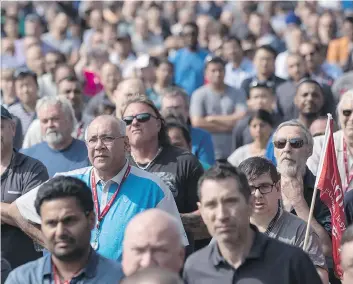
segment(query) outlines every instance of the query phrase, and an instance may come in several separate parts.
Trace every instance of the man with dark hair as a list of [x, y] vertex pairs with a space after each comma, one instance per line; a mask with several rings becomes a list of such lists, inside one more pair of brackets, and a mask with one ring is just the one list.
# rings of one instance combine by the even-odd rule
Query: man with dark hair
[[139, 271], [125, 278], [121, 281], [121, 284], [182, 284], [184, 283], [177, 273], [174, 273], [161, 268], [151, 267]]
[[249, 78], [244, 80], [241, 86], [245, 91], [248, 95], [249, 91], [251, 82], [255, 81], [262, 82], [268, 82], [273, 85], [273, 88], [275, 88], [285, 81], [285, 80], [275, 75], [275, 61], [277, 53], [270, 45], [264, 45], [257, 48], [255, 54], [253, 62], [255, 67], [256, 73], [255, 75]]
[[38, 191], [35, 203], [35, 208], [38, 214], [41, 218], [41, 230], [43, 234], [45, 245], [51, 253], [33, 262], [28, 263], [16, 269], [10, 273], [6, 283], [42, 283], [45, 281], [60, 283], [63, 281], [69, 283], [78, 281], [86, 283], [119, 283], [123, 276], [121, 265], [100, 255], [93, 250], [90, 245], [91, 231], [94, 228], [96, 216], [94, 212], [94, 206], [91, 191], [83, 181], [70, 177], [65, 177], [61, 176], [52, 179], [42, 185]]
[[215, 151], [215, 156], [216, 160], [224, 161], [231, 153], [231, 142], [232, 136], [231, 132], [237, 122], [244, 117], [247, 108], [246, 103], [246, 95], [244, 91], [240, 89], [236, 89], [229, 86], [224, 83], [225, 67], [225, 63], [220, 57], [214, 57], [207, 60], [205, 72], [205, 76], [208, 81], [207, 85], [201, 87], [194, 92], [191, 98], [190, 109], [190, 113], [192, 125], [203, 129], [209, 131], [212, 135]]
[[341, 251], [340, 255], [341, 261], [341, 266], [343, 271], [343, 275], [342, 284], [349, 284], [353, 283], [353, 269], [352, 265], [353, 259], [353, 225], [349, 225], [351, 226], [348, 226], [343, 234], [341, 241]]
[[259, 232], [255, 226], [250, 224], [250, 218], [255, 206], [255, 202], [245, 175], [229, 164], [218, 164], [206, 172], [200, 179], [198, 185], [198, 190], [200, 201], [198, 205], [202, 217], [210, 233], [214, 237], [215, 242], [190, 256], [185, 263], [183, 276], [186, 283], [251, 283], [282, 283], [319, 284], [321, 281], [308, 255], [300, 249], [283, 243], [268, 237]]
[[[280, 176], [272, 162], [262, 157], [253, 157], [245, 160], [239, 165], [238, 169], [246, 175], [250, 187], [251, 193], [254, 197], [255, 205], [254, 210], [250, 218], [250, 222], [257, 227], [258, 230], [268, 236], [283, 242], [303, 249], [307, 223], [296, 216], [282, 209], [278, 204], [281, 199]], [[323, 283], [328, 283], [328, 276], [325, 258], [323, 254], [319, 238], [314, 231], [310, 228], [308, 245], [306, 251], [314, 264], [320, 276]]]
[[189, 96], [198, 88], [204, 84], [204, 77], [203, 75], [205, 63], [204, 61], [207, 55], [208, 55], [208, 51], [199, 47], [198, 44], [198, 28], [196, 24], [192, 22], [189, 22], [184, 25], [182, 32], [182, 36], [184, 40], [186, 47], [178, 50], [174, 56], [170, 59], [174, 66], [175, 83], [179, 86], [186, 90]]

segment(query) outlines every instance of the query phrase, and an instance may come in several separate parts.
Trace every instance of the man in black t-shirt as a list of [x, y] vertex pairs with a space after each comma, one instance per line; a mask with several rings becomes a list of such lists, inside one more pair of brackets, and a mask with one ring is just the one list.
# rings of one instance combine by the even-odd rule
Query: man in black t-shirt
[[129, 138], [131, 149], [131, 156], [129, 157], [131, 164], [147, 171], [157, 174], [167, 185], [173, 193], [178, 209], [181, 215], [185, 230], [193, 233], [195, 239], [204, 239], [209, 237], [199, 214], [197, 211], [197, 184], [199, 177], [203, 174], [203, 170], [202, 166], [194, 155], [177, 147], [171, 146], [166, 132], [164, 122], [159, 112], [152, 102], [143, 97], [137, 97], [127, 102], [125, 109], [123, 111], [123, 119], [127, 125], [127, 135]]

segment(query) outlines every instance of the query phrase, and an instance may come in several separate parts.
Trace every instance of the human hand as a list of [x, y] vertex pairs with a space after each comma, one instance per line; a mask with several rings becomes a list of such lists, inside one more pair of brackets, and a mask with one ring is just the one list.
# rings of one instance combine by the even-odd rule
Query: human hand
[[292, 206], [300, 202], [304, 199], [304, 196], [303, 191], [304, 193], [303, 177], [301, 176], [291, 177], [285, 176], [281, 176], [281, 187], [282, 195], [290, 202]]

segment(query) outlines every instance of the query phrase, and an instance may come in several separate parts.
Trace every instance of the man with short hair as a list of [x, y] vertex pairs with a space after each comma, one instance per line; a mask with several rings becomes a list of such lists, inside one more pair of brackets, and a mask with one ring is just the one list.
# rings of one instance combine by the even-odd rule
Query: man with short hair
[[124, 273], [128, 276], [142, 269], [155, 266], [177, 273], [181, 271], [184, 261], [185, 253], [185, 249], [182, 242], [179, 226], [174, 217], [159, 209], [149, 209], [135, 216], [127, 225], [125, 232], [123, 247], [122, 265]]
[[12, 119], [12, 115], [2, 106], [1, 107], [1, 172], [1, 226], [1, 249], [2, 257], [6, 259], [10, 264], [11, 268], [13, 269], [27, 262], [38, 258], [42, 255], [35, 251], [33, 241], [19, 229], [15, 227], [15, 224], [6, 216], [6, 212], [13, 201], [33, 188], [45, 182], [48, 178], [47, 168], [39, 161], [16, 151], [13, 147], [13, 138], [15, 134], [15, 123]]
[[71, 103], [64, 96], [59, 96], [55, 97], [44, 97], [39, 100], [36, 107], [36, 112], [40, 122], [41, 134], [44, 141], [29, 148], [22, 150], [23, 153], [39, 160], [47, 167], [50, 178], [51, 177], [58, 173], [77, 169], [89, 166], [89, 162], [87, 158], [87, 150], [83, 141], [73, 138], [72, 133], [76, 123], [77, 123]]
[[[315, 182], [316, 178], [312, 172], [305, 166], [308, 159], [312, 154], [313, 150], [313, 139], [308, 129], [303, 124], [296, 120], [292, 120], [284, 122], [278, 126], [273, 136], [274, 152], [277, 162], [278, 171], [281, 175], [281, 190], [283, 206], [284, 210], [295, 214], [306, 222], [308, 221], [309, 211], [311, 205]], [[325, 256], [330, 258], [332, 247], [329, 235], [331, 232], [331, 217], [328, 207], [321, 201], [319, 193], [316, 197], [313, 218], [310, 224], [319, 237], [322, 244], [322, 248]]]
[[25, 53], [26, 59], [26, 64], [27, 68], [34, 72], [37, 76], [38, 77], [44, 74], [45, 70], [44, 61], [44, 56], [42, 52], [41, 48], [39, 44], [35, 44], [33, 45], [32, 45], [27, 49]]
[[291, 284], [296, 283], [319, 284], [321, 281], [308, 255], [300, 249], [275, 240], [260, 233], [255, 226], [250, 224], [250, 218], [255, 206], [254, 196], [252, 195], [245, 175], [229, 164], [217, 164], [203, 175], [199, 181], [198, 193], [200, 200], [198, 206], [204, 221], [210, 233], [214, 237], [215, 242], [195, 253], [188, 258], [184, 267], [183, 277], [186, 283], [202, 284], [213, 283], [272, 283]]
[[16, 70], [14, 74], [16, 94], [19, 100], [19, 102], [13, 105], [8, 108], [10, 113], [14, 115], [20, 119], [22, 127], [22, 136], [24, 137], [30, 125], [36, 116], [35, 109], [38, 98], [38, 87], [37, 78], [36, 74], [29, 70], [25, 68], [21, 68]]
[[353, 225], [348, 226], [343, 234], [341, 241], [341, 251], [340, 255], [341, 261], [341, 266], [343, 271], [343, 275], [342, 284], [349, 284], [353, 282], [353, 269], [352, 265], [353, 257]]
[[244, 117], [247, 108], [246, 103], [246, 95], [244, 91], [239, 89], [235, 89], [229, 86], [224, 83], [225, 66], [224, 62], [221, 58], [215, 57], [206, 62], [205, 76], [209, 83], [195, 91], [191, 98], [190, 109], [190, 113], [192, 125], [209, 131], [212, 135], [215, 151], [215, 156], [216, 160], [226, 160], [231, 153], [231, 141], [232, 137], [231, 132], [237, 122]]
[[[250, 218], [250, 222], [257, 227], [259, 231], [270, 237], [274, 238], [283, 242], [303, 249], [307, 223], [298, 217], [284, 210], [278, 205], [281, 198], [280, 177], [275, 166], [267, 159], [260, 157], [250, 157], [239, 164], [238, 169], [245, 174], [248, 181], [251, 193], [254, 197], [255, 205], [254, 210]], [[320, 241], [316, 233], [310, 229], [308, 243], [306, 250], [323, 282], [328, 284], [328, 275], [327, 268]]]
[[[92, 166], [58, 174], [58, 175], [71, 176], [80, 179], [86, 183], [92, 192], [95, 202], [95, 210], [97, 217], [97, 222], [91, 238], [92, 247], [100, 254], [110, 259], [120, 261], [121, 257], [124, 230], [128, 222], [138, 213], [151, 208], [159, 208], [173, 215], [178, 221], [184, 246], [188, 245], [188, 243], [174, 199], [170, 190], [156, 175], [151, 174], [129, 165], [126, 159], [126, 152], [129, 146], [124, 122], [110, 115], [103, 115], [94, 119], [88, 127], [85, 134], [88, 156]], [[44, 245], [40, 231], [33, 224], [40, 224], [40, 219], [34, 209], [34, 201], [39, 188], [35, 188], [28, 194], [19, 199], [5, 212], [7, 217], [39, 243]]]
[[35, 261], [26, 264], [18, 268], [11, 272], [6, 282], [7, 284], [18, 283], [42, 283], [47, 281], [57, 283], [65, 282], [66, 283], [76, 282], [93, 283], [119, 283], [123, 276], [121, 265], [100, 255], [94, 251], [90, 245], [91, 231], [94, 227], [96, 218], [92, 196], [88, 187], [83, 181], [70, 177], [56, 177], [41, 186], [38, 191], [37, 197], [35, 201], [35, 209], [41, 219], [41, 229], [46, 246], [51, 253]]
[[213, 145], [212, 138], [209, 132], [199, 128], [191, 126], [189, 114], [189, 98], [185, 91], [177, 87], [168, 87], [163, 93], [161, 100], [161, 113], [164, 117], [164, 118], [171, 114], [175, 114], [179, 116], [188, 126], [190, 132], [191, 138], [192, 148], [192, 152], [199, 160], [203, 162], [211, 165], [215, 163], [214, 150]]
[[184, 283], [178, 274], [173, 272], [162, 269], [158, 267], [151, 267], [138, 271], [131, 275], [126, 277], [122, 280], [121, 284], [184, 284]]

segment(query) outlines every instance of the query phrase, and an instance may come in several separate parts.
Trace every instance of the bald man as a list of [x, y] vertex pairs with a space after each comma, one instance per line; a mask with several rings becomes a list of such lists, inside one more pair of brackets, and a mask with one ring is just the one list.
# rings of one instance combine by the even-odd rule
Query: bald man
[[314, 120], [310, 126], [309, 130], [313, 137], [320, 136], [320, 135], [324, 135], [325, 133], [326, 126], [327, 122], [327, 117], [320, 117], [315, 120]]
[[161, 268], [155, 267], [152, 267], [144, 269], [138, 271], [130, 276], [127, 277], [121, 281], [121, 284], [182, 284], [184, 283], [178, 274]]
[[158, 267], [179, 273], [184, 263], [185, 251], [180, 235], [180, 229], [174, 217], [165, 212], [158, 209], [150, 209], [135, 216], [129, 223], [126, 229], [123, 246], [123, 255], [122, 262], [124, 274], [128, 276], [141, 269], [149, 267]]
[[[130, 220], [138, 213], [151, 208], [158, 208], [167, 212], [176, 217], [179, 237], [183, 241], [183, 245], [189, 245], [186, 236], [174, 198], [169, 188], [155, 175], [128, 164], [125, 156], [128, 143], [125, 122], [109, 115], [102, 115], [92, 120], [85, 133], [85, 139], [88, 152], [88, 156], [92, 166], [58, 174], [77, 178], [85, 182], [91, 190], [97, 205], [95, 211], [100, 220], [92, 231], [91, 244], [94, 249], [103, 256], [112, 260], [121, 261], [123, 246], [124, 230]], [[10, 205], [9, 212], [4, 212], [9, 221], [13, 222], [38, 242], [43, 244], [41, 232], [33, 224], [40, 224], [40, 218], [36, 212], [34, 205], [39, 186], [22, 196]]]
[[145, 92], [146, 90], [142, 80], [135, 78], [130, 78], [132, 79], [127, 79], [122, 81], [117, 87], [114, 93], [114, 96], [116, 108], [116, 116], [121, 119], [122, 114], [123, 113], [121, 113], [125, 106], [126, 101], [130, 98], [134, 97], [135, 96], [145, 96]]

